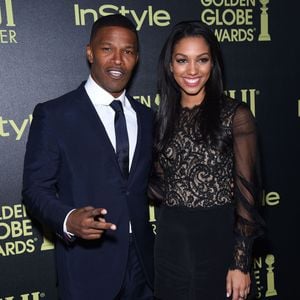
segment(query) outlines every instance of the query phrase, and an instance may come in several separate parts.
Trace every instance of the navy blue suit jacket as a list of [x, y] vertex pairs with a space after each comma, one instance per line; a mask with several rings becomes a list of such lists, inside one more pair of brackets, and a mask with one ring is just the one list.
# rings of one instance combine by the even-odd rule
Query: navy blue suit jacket
[[104, 299], [110, 300], [115, 297], [121, 286], [126, 266], [129, 240], [128, 223], [131, 222], [134, 240], [146, 278], [151, 287], [153, 279], [153, 234], [149, 220], [149, 212], [146, 191], [152, 156], [153, 112], [136, 101], [130, 98], [131, 105], [136, 112], [138, 125], [137, 143], [128, 181], [124, 180], [121, 174], [113, 147], [102, 123], [85, 90], [83, 83], [79, 88], [59, 98], [37, 105], [34, 112], [28, 140], [24, 166], [23, 189], [23, 200], [28, 210], [41, 222], [49, 226], [58, 236], [63, 237], [63, 223], [67, 213], [72, 209], [87, 206], [102, 207], [108, 210], [106, 220], [117, 225], [117, 231], [108, 230], [101, 239], [90, 241], [77, 239], [70, 244], [64, 242], [63, 238], [56, 241], [56, 260], [60, 297], [64, 300], [70, 299], [87, 300]]

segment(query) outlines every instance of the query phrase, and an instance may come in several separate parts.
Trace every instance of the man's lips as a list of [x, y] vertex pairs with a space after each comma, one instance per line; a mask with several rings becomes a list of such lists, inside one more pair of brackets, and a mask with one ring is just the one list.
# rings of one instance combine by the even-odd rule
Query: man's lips
[[115, 79], [119, 79], [123, 77], [125, 74], [125, 72], [121, 69], [108, 69], [107, 72], [109, 75], [111, 77]]

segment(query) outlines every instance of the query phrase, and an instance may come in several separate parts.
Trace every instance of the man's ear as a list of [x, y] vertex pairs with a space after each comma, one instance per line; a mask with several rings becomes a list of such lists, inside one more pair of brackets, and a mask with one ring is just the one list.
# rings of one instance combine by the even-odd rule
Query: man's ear
[[89, 43], [86, 47], [86, 55], [89, 62], [91, 65], [93, 62], [93, 52]]

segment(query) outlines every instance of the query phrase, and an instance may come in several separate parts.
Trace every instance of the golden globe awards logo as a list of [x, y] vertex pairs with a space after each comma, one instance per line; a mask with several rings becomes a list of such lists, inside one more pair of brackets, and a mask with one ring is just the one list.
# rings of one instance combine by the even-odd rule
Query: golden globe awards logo
[[17, 204], [12, 206], [5, 205], [1, 206], [0, 213], [0, 256], [8, 256], [21, 254], [26, 253], [32, 253], [35, 248], [34, 244], [35, 242], [33, 238], [32, 224], [30, 220], [26, 218], [27, 215], [24, 206]]
[[32, 222], [27, 216], [25, 208], [22, 204], [15, 204], [13, 205], [4, 205], [0, 207], [0, 258], [5, 257], [24, 254], [26, 253], [28, 254], [32, 253], [37, 249], [43, 251], [50, 250], [54, 248], [51, 238], [48, 231], [44, 228], [44, 236], [40, 238], [40, 237], [35, 234], [33, 230]]
[[160, 9], [161, 10], [155, 10], [152, 5], [148, 5], [143, 11], [138, 11], [129, 8], [123, 5], [118, 6], [111, 4], [105, 4], [98, 7], [98, 9], [87, 8], [83, 8], [78, 5], [80, 4], [74, 4], [74, 8], [75, 26], [85, 26], [88, 19], [92, 18], [93, 22], [100, 17], [114, 14], [118, 13], [124, 16], [131, 18], [136, 25], [137, 32], [144, 26], [155, 26], [162, 27], [169, 26], [170, 24], [171, 17], [168, 11]]
[[[273, 254], [269, 254], [265, 256], [267, 257], [259, 257], [254, 259], [253, 268], [254, 266], [254, 277], [256, 282], [257, 292], [256, 299], [264, 299], [270, 297], [277, 296], [278, 294], [275, 283], [275, 273], [276, 275], [275, 264], [276, 260], [274, 255]], [[265, 285], [263, 284], [265, 281]]]
[[221, 42], [244, 42], [246, 41], [251, 42], [256, 40], [259, 41], [270, 41], [271, 39], [269, 32], [269, 23], [268, 8], [269, 0], [199, 0], [203, 7], [200, 17], [201, 21], [212, 27], [217, 38]]
[[14, 18], [13, 7], [13, 5], [12, 0], [0, 0], [0, 44], [17, 43], [16, 36], [16, 31], [12, 28], [16, 26]]

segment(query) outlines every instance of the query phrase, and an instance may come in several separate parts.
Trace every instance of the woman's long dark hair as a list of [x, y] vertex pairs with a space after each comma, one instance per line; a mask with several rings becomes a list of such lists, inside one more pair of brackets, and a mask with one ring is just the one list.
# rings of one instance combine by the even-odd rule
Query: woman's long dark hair
[[210, 76], [205, 86], [205, 97], [201, 106], [201, 110], [199, 110], [195, 117], [197, 126], [201, 133], [202, 138], [207, 142], [214, 144], [219, 149], [223, 149], [225, 144], [220, 124], [220, 107], [224, 97], [223, 86], [223, 61], [219, 43], [211, 30], [205, 25], [198, 21], [186, 21], [181, 22], [174, 26], [162, 49], [159, 59], [158, 70], [158, 91], [160, 95], [160, 105], [157, 112], [156, 133], [156, 150], [161, 151], [170, 139], [179, 116], [181, 95], [181, 91], [172, 74], [170, 67], [173, 51], [175, 46], [182, 38], [189, 37], [203, 37], [206, 41], [210, 50], [212, 61], [212, 68]]

